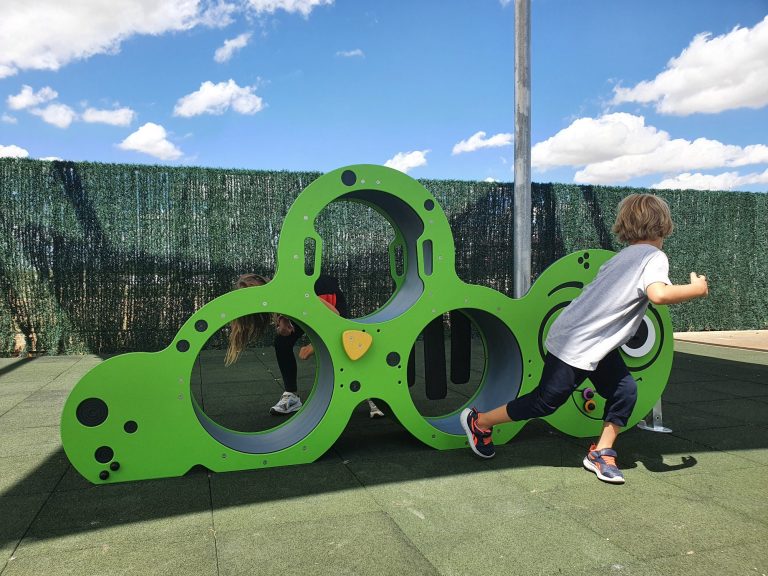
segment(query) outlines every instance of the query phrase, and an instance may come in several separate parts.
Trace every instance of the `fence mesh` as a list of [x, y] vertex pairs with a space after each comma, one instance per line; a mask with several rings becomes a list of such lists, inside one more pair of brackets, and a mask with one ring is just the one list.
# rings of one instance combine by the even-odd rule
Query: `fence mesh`
[[[160, 350], [168, 345], [181, 324], [200, 306], [231, 289], [234, 278], [245, 270], [273, 274], [280, 227], [293, 200], [319, 173], [257, 171], [40, 161], [25, 159], [0, 159], [0, 355], [10, 355], [23, 335], [28, 350], [56, 354]], [[710, 280], [710, 298], [671, 307], [675, 330], [759, 329], [768, 327], [768, 302], [763, 293], [768, 274], [768, 194], [692, 191], [655, 191], [671, 205], [676, 231], [665, 243], [674, 283], [687, 283], [690, 270], [706, 274]], [[513, 283], [513, 183], [422, 180], [445, 210], [455, 237], [458, 275], [466, 282], [488, 286], [511, 296]], [[316, 224], [324, 245], [323, 270], [338, 276], [354, 317], [372, 312], [391, 295], [386, 247], [394, 232], [380, 214], [359, 204], [339, 202], [326, 207]], [[596, 247], [621, 249], [610, 232], [619, 199], [639, 189], [612, 187], [533, 183], [532, 268], [534, 278], [555, 259], [576, 250]]]

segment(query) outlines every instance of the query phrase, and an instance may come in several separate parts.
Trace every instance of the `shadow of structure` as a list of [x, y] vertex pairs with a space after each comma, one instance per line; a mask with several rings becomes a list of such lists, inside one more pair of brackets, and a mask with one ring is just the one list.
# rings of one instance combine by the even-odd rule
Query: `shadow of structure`
[[[367, 407], [361, 404], [354, 412], [344, 433], [327, 453], [313, 463], [307, 465], [217, 474], [196, 466], [184, 477], [99, 486], [90, 485], [70, 467], [61, 448], [49, 454], [32, 470], [0, 494], [4, 519], [12, 519], [0, 533], [0, 545], [15, 546], [23, 539], [44, 540], [133, 523], [177, 517], [216, 509], [305, 497], [384, 484], [426, 480], [497, 470], [534, 469], [539, 477], [555, 474], [557, 469], [579, 468], [588, 440], [564, 436], [539, 420], [531, 422], [509, 444], [498, 447], [496, 459], [481, 462], [465, 450], [439, 452], [423, 445], [404, 430], [382, 402], [387, 418], [369, 420]], [[768, 366], [677, 353], [665, 400], [665, 423], [675, 430], [670, 434], [655, 434], [637, 429], [626, 431], [619, 440], [619, 464], [623, 469], [643, 468], [653, 475], [678, 472], [698, 466], [701, 458], [708, 453], [721, 452], [765, 462], [767, 456], [754, 456], [756, 451], [768, 451]], [[428, 402], [421, 392], [413, 394], [415, 404], [426, 411]], [[236, 379], [246, 388], [255, 384], [241, 373]], [[197, 383], [215, 396], [214, 383]], [[467, 392], [454, 387], [453, 393], [464, 396]], [[245, 366], [239, 370], [246, 373], [253, 368]]]

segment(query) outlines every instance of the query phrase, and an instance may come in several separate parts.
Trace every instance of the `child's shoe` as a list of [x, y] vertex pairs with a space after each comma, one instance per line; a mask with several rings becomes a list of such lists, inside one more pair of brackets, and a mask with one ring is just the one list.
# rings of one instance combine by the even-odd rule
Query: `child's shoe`
[[282, 415], [292, 413], [297, 411], [302, 407], [302, 403], [299, 397], [292, 392], [285, 391], [282, 395], [277, 404], [270, 408], [270, 414], [275, 415], [279, 414]]
[[625, 482], [624, 476], [617, 466], [615, 461], [617, 454], [613, 449], [608, 449], [596, 450], [596, 445], [592, 444], [587, 455], [583, 460], [583, 464], [586, 469], [595, 473], [599, 479], [605, 482], [617, 484], [621, 484]]
[[367, 400], [369, 407], [369, 414], [370, 418], [378, 418], [386, 416], [375, 404], [374, 402], [369, 399]]
[[460, 421], [469, 441], [469, 445], [474, 453], [483, 458], [491, 458], [496, 454], [492, 440], [492, 428], [488, 430], [483, 430], [477, 426], [478, 414], [477, 410], [468, 408], [463, 410], [460, 416]]

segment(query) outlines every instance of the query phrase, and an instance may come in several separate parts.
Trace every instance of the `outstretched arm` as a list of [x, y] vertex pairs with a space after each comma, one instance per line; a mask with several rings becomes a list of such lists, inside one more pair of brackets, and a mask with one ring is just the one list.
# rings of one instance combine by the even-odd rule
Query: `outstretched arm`
[[690, 283], [686, 285], [669, 285], [659, 282], [650, 284], [646, 289], [646, 293], [650, 301], [655, 304], [660, 305], [677, 304], [708, 295], [708, 284], [705, 276], [691, 272], [690, 277]]

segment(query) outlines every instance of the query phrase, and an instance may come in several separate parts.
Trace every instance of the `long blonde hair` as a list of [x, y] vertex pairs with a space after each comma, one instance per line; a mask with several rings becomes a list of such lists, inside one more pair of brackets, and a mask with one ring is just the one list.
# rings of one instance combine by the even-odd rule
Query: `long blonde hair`
[[[252, 338], [258, 338], [265, 332], [271, 321], [271, 315], [267, 313], [259, 313], [242, 316], [230, 322], [230, 329], [229, 342], [225, 358], [225, 365], [228, 366], [234, 363]], [[237, 289], [264, 285], [270, 280], [257, 274], [250, 273], [239, 276], [233, 288]]]

